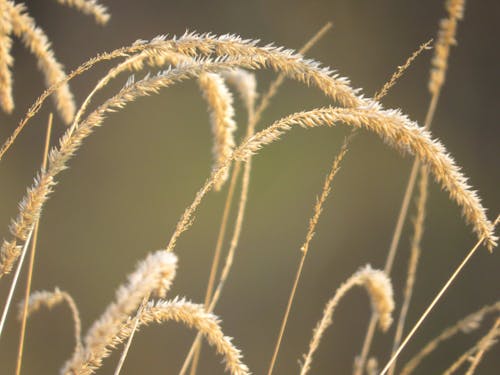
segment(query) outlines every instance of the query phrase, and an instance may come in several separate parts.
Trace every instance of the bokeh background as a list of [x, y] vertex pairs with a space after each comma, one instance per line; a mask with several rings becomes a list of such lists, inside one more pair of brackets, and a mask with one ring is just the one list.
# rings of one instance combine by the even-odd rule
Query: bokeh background
[[[210, 172], [211, 160], [211, 138], [206, 105], [192, 80], [138, 101], [112, 116], [86, 142], [63, 175], [43, 214], [33, 289], [53, 289], [56, 285], [72, 294], [80, 308], [84, 330], [99, 316], [127, 275], [148, 252], [166, 246], [176, 222]], [[420, 44], [435, 36], [439, 19], [445, 16], [443, 1], [226, 1], [133, 1], [103, 0], [113, 14], [108, 26], [98, 27], [92, 19], [49, 0], [26, 1], [30, 13], [51, 39], [57, 58], [70, 70], [93, 55], [160, 34], [178, 35], [188, 30], [233, 33], [297, 49], [329, 20], [335, 27], [307, 54], [340, 72], [371, 96]], [[316, 196], [347, 129], [342, 124], [335, 129], [294, 130], [255, 157], [247, 213], [235, 266], [216, 312], [222, 318], [224, 332], [234, 338], [252, 372], [260, 375], [267, 370]], [[276, 368], [275, 374], [298, 373], [298, 361], [306, 350], [312, 330], [337, 286], [365, 263], [382, 268], [412, 161], [391, 149], [373, 134], [363, 132], [354, 142], [333, 187], [310, 250]], [[442, 140], [479, 192], [493, 219], [500, 210], [498, 166], [498, 46], [500, 2], [490, 1], [467, 1], [465, 19], [459, 25], [459, 46], [452, 50], [450, 67], [433, 126], [433, 134]], [[454, 203], [435, 184], [431, 185], [423, 253], [408, 323], [413, 323], [475, 241]], [[444, 327], [499, 297], [499, 254], [482, 250], [474, 257], [401, 356], [400, 364]], [[226, 190], [210, 194], [200, 208], [195, 224], [178, 242], [179, 271], [170, 295], [184, 296], [201, 303], [203, 298]], [[8, 236], [8, 223], [40, 164], [46, 120], [54, 105], [49, 101], [0, 164], [0, 235]], [[364, 290], [355, 290], [342, 302], [315, 358], [313, 373], [350, 373], [354, 357], [359, 351], [371, 309]], [[72, 322], [65, 306], [38, 313], [29, 322], [23, 374], [55, 374], [73, 349]], [[122, 374], [177, 373], [194, 334], [174, 323], [145, 328], [136, 336]], [[10, 117], [0, 113], [0, 137], [5, 139], [44, 86], [35, 60], [18, 40], [13, 44], [16, 110]], [[428, 105], [427, 83], [431, 51], [423, 54], [383, 101], [385, 106], [402, 108], [412, 119], [422, 122]], [[287, 81], [260, 123], [260, 128], [287, 114], [329, 104], [317, 91]], [[476, 332], [450, 341], [419, 368], [418, 374], [439, 373], [481, 336]], [[19, 326], [12, 313], [0, 345], [0, 374], [13, 372]], [[406, 225], [392, 277], [399, 307], [409, 250], [410, 225]], [[110, 66], [103, 64], [70, 83], [79, 103]], [[218, 357], [205, 346], [200, 374], [223, 373]], [[385, 335], [377, 334], [373, 353], [385, 364], [394, 330]], [[494, 349], [482, 363], [479, 374], [494, 374], [500, 367], [499, 349]], [[265, 91], [274, 73], [258, 72], [259, 92]], [[98, 102], [113, 94], [126, 81], [125, 75], [100, 96]], [[107, 359], [101, 373], [113, 373], [118, 356]], [[239, 129], [244, 129], [245, 114], [237, 103]], [[53, 141], [65, 130], [57, 116]], [[0, 284], [0, 297], [4, 300], [10, 278]], [[492, 324], [491, 318], [486, 321], [481, 333]]]

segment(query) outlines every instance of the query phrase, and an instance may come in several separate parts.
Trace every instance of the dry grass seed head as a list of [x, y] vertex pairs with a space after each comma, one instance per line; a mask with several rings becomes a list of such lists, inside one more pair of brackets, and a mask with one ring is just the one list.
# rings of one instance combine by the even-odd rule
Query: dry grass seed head
[[110, 15], [107, 8], [96, 1], [98, 0], [57, 0], [58, 3], [72, 7], [76, 9], [84, 14], [93, 16], [95, 20], [98, 24], [104, 25], [110, 20]]
[[[183, 299], [176, 299], [169, 301], [159, 301], [155, 303], [149, 303], [144, 309], [139, 312], [138, 321], [138, 326], [143, 326], [152, 323], [162, 323], [172, 320], [186, 324], [189, 327], [194, 328], [203, 334], [206, 338], [210, 345], [214, 346], [219, 354], [223, 356], [227, 371], [235, 375], [242, 375], [249, 374], [248, 367], [241, 362], [242, 357], [239, 350], [232, 344], [231, 339], [223, 334], [218, 320], [214, 315], [207, 313], [202, 305], [194, 304]], [[126, 341], [133, 329], [134, 323], [134, 319], [128, 319], [110, 339], [108, 342], [102, 342], [100, 346], [95, 346], [91, 352], [87, 352], [82, 362], [70, 364], [63, 369], [62, 374], [71, 374], [86, 375], [94, 373], [102, 364], [103, 359], [110, 355], [111, 349]]]
[[[10, 1], [6, 1], [7, 7], [12, 24], [12, 30], [15, 35], [20, 38], [26, 46], [38, 58], [38, 66], [44, 75], [47, 86], [51, 86], [62, 80], [66, 77], [63, 67], [56, 59], [52, 50], [51, 45], [46, 35], [40, 28], [36, 26], [35, 22], [26, 12], [26, 8], [24, 4], [15, 4]], [[74, 100], [67, 83], [57, 89], [54, 97], [57, 109], [65, 123], [69, 124], [73, 118], [75, 110], [75, 105]]]
[[12, 74], [11, 69], [13, 62], [13, 58], [11, 54], [12, 40], [10, 36], [12, 29], [11, 21], [6, 0], [0, 0], [0, 106], [6, 113], [11, 113], [14, 108], [14, 103], [12, 95]]
[[309, 345], [309, 351], [304, 357], [304, 362], [301, 369], [301, 375], [307, 374], [310, 369], [312, 362], [313, 355], [319, 346], [322, 337], [326, 329], [332, 324], [334, 312], [339, 302], [352, 287], [357, 286], [362, 286], [366, 288], [370, 297], [372, 306], [378, 317], [380, 327], [383, 331], [387, 330], [392, 322], [392, 313], [394, 309], [393, 289], [390, 280], [383, 271], [371, 269], [371, 266], [367, 265], [356, 272], [344, 283], [339, 287], [332, 298], [328, 302], [325, 307], [322, 318], [316, 326], [313, 332], [313, 336]]
[[[42, 308], [44, 306], [50, 309], [61, 303], [66, 302], [70, 309], [72, 314], [74, 324], [75, 344], [75, 353], [80, 353], [82, 349], [81, 336], [81, 321], [78, 308], [74, 300], [70, 294], [57, 288], [53, 291], [36, 291], [31, 294], [28, 300], [27, 312], [28, 316]], [[18, 319], [22, 319], [25, 301], [21, 301], [18, 306]]]

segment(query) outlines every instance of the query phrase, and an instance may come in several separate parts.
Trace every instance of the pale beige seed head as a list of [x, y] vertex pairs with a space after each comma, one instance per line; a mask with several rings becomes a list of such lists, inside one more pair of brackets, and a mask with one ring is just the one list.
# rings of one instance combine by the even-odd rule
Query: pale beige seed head
[[84, 14], [93, 16], [95, 20], [98, 24], [104, 25], [110, 20], [110, 15], [107, 8], [96, 1], [98, 0], [57, 0], [60, 4], [75, 8], [76, 9]]

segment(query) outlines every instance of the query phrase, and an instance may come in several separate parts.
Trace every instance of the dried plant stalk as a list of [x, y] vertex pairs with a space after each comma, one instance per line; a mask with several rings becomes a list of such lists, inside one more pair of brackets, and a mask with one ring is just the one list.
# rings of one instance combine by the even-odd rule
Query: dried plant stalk
[[430, 341], [413, 357], [406, 363], [400, 373], [402, 375], [408, 375], [414, 372], [417, 367], [426, 357], [437, 349], [440, 344], [460, 333], [469, 333], [476, 330], [480, 327], [482, 321], [486, 315], [497, 312], [500, 312], [500, 300], [494, 304], [485, 306], [449, 327], [444, 330], [436, 337]]
[[[27, 301], [27, 317], [39, 310], [44, 306], [50, 309], [59, 304], [65, 302], [70, 309], [72, 316], [74, 325], [75, 345], [75, 353], [80, 353], [82, 349], [81, 334], [81, 321], [78, 308], [74, 300], [69, 293], [62, 291], [58, 288], [53, 291], [37, 291], [32, 293]], [[18, 318], [22, 319], [25, 306], [25, 301], [22, 301], [18, 307]]]
[[[231, 342], [230, 338], [224, 335], [220, 327], [218, 319], [213, 315], [205, 311], [202, 305], [198, 305], [181, 299], [175, 299], [171, 301], [159, 301], [155, 303], [150, 303], [140, 312], [139, 316], [138, 325], [141, 326], [150, 324], [154, 322], [161, 323], [173, 320], [177, 322], [181, 322], [201, 332], [206, 338], [210, 344], [216, 348], [217, 352], [223, 356], [226, 368], [226, 370], [232, 374], [239, 375], [249, 374], [248, 367], [241, 362], [241, 353]], [[102, 341], [99, 346], [94, 347], [92, 352], [87, 353], [83, 362], [66, 367], [63, 371], [64, 374], [85, 375], [94, 373], [102, 364], [103, 359], [109, 355], [112, 348], [117, 346], [125, 341], [129, 336], [133, 330], [134, 320], [130, 319], [124, 323], [116, 333], [106, 341]]]
[[333, 298], [329, 300], [324, 310], [322, 318], [316, 326], [313, 332], [313, 336], [309, 345], [309, 351], [304, 357], [304, 362], [301, 369], [301, 375], [307, 374], [310, 369], [312, 363], [313, 355], [319, 346], [322, 337], [325, 331], [333, 322], [332, 318], [336, 307], [340, 301], [351, 288], [355, 286], [362, 286], [366, 288], [371, 298], [372, 306], [378, 317], [380, 328], [385, 331], [389, 328], [392, 321], [392, 312], [394, 308], [393, 291], [391, 283], [384, 271], [374, 270], [369, 265], [364, 267], [351, 276], [348, 280], [337, 289]]
[[57, 0], [58, 3], [72, 7], [76, 9], [84, 14], [93, 16], [95, 20], [98, 24], [104, 25], [110, 20], [110, 15], [107, 8], [99, 3], [95, 0]]
[[[12, 1], [6, 1], [7, 7], [12, 24], [12, 30], [15, 35], [20, 38], [26, 46], [38, 58], [38, 66], [44, 75], [47, 86], [51, 86], [64, 79], [66, 75], [62, 66], [56, 59], [50, 45], [48, 38], [40, 28], [36, 26], [35, 22], [26, 12], [26, 8], [23, 3], [15, 5]], [[74, 100], [67, 84], [63, 84], [55, 91], [55, 101], [57, 109], [65, 123], [69, 124], [73, 118], [75, 110]]]

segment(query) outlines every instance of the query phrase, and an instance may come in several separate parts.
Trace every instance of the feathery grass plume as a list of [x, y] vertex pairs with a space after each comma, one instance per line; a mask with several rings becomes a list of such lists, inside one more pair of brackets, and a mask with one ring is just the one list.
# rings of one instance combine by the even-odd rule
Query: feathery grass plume
[[475, 371], [482, 358], [486, 352], [493, 346], [497, 343], [497, 337], [500, 336], [500, 318], [497, 318], [494, 324], [488, 333], [479, 340], [474, 346], [469, 349], [464, 353], [447, 369], [443, 373], [443, 375], [451, 375], [455, 373], [464, 363], [469, 362], [471, 363], [469, 369], [467, 370], [466, 375], [472, 375]]
[[444, 83], [448, 64], [448, 59], [451, 46], [458, 44], [455, 38], [458, 21], [462, 19], [464, 12], [465, 0], [446, 0], [446, 8], [448, 12], [448, 18], [441, 20], [437, 39], [435, 45], [435, 54], [432, 63], [433, 67], [431, 71], [429, 83], [429, 91], [433, 94], [439, 92], [441, 87]]
[[245, 105], [248, 117], [248, 121], [250, 122], [252, 115], [255, 111], [255, 103], [258, 96], [257, 91], [257, 83], [256, 79], [255, 74], [243, 69], [237, 68], [221, 72], [222, 76], [227, 83], [228, 84], [233, 86], [239, 94], [242, 101]]
[[177, 264], [177, 258], [174, 254], [160, 250], [150, 254], [138, 264], [136, 270], [128, 276], [128, 281], [117, 290], [114, 302], [109, 305], [104, 312], [92, 325], [88, 330], [84, 340], [84, 347], [82, 351], [73, 353], [72, 358], [68, 360], [64, 367], [64, 374], [73, 368], [78, 368], [92, 357], [94, 352], [98, 352], [109, 345], [120, 330], [122, 326], [130, 316], [138, 307], [145, 296], [153, 295], [161, 298], [165, 297], [175, 276]]
[[482, 321], [486, 315], [497, 312], [500, 312], [500, 301], [498, 301], [494, 304], [485, 306], [449, 327], [444, 330], [437, 336], [426, 344], [417, 354], [406, 363], [400, 373], [402, 375], [408, 375], [414, 372], [418, 365], [430, 354], [435, 351], [440, 344], [460, 333], [468, 334], [476, 330], [480, 327]]
[[[290, 126], [285, 121], [299, 119], [303, 126], [318, 126], [321, 121], [328, 120], [330, 126], [335, 121], [343, 121], [356, 127], [364, 127], [376, 133], [395, 147], [402, 150], [408, 149], [428, 163], [437, 180], [449, 191], [450, 195], [462, 208], [466, 221], [472, 223], [479, 237], [483, 239], [489, 248], [494, 248], [496, 241], [491, 224], [487, 219], [484, 208], [475, 192], [467, 185], [466, 180], [449, 156], [444, 153], [444, 148], [440, 143], [432, 141], [428, 134], [396, 110], [383, 110], [377, 103], [355, 96], [355, 90], [348, 86], [345, 79], [331, 77], [328, 70], [318, 68], [317, 64], [311, 64], [297, 56], [272, 47], [261, 47], [263, 58], [259, 57], [258, 48], [252, 46], [253, 55], [238, 57], [221, 57], [213, 61], [209, 58], [195, 60], [180, 64], [177, 68], [171, 68], [153, 77], [148, 76], [139, 82], [131, 81], [116, 95], [108, 100], [93, 112], [77, 127], [64, 134], [61, 139], [59, 149], [52, 150], [48, 171], [41, 173], [39, 179], [23, 200], [34, 203], [31, 212], [25, 212], [24, 207], [13, 225], [17, 238], [22, 239], [28, 230], [30, 218], [37, 217], [54, 183], [53, 178], [65, 168], [67, 162], [94, 128], [101, 125], [106, 114], [121, 108], [137, 98], [155, 93], [162, 88], [191, 77], [198, 77], [201, 73], [214, 72], [238, 66], [250, 69], [258, 69], [266, 63], [279, 70], [285, 62], [289, 64], [284, 73], [302, 82], [310, 82], [322, 89], [324, 93], [345, 103], [354, 102], [360, 104], [360, 108], [355, 110], [342, 108], [317, 110], [295, 115], [280, 121], [259, 135], [259, 142], [246, 142], [246, 149], [239, 149], [240, 158], [246, 158], [261, 145], [275, 140], [280, 133]], [[192, 205], [186, 210], [173, 235], [167, 250], [172, 250], [180, 234], [186, 230], [191, 222], [192, 214], [205, 194], [211, 189], [217, 179], [224, 175], [229, 163], [212, 173], [211, 178], [198, 193]], [[233, 40], [226, 46], [225, 38], [209, 40], [218, 46], [217, 50], [232, 51], [237, 50], [238, 44], [234, 46]], [[197, 38], [193, 40], [186, 37], [182, 46], [184, 53], [190, 52], [199, 42]], [[18, 243], [14, 240], [3, 242], [1, 254], [11, 253]], [[155, 48], [166, 43], [159, 41]], [[295, 68], [302, 69], [300, 75]], [[202, 48], [208, 48], [205, 44], [201, 43]]]
[[13, 62], [13, 58], [11, 54], [12, 40], [10, 36], [12, 29], [10, 17], [6, 0], [0, 0], [0, 106], [6, 113], [11, 113], [14, 107], [14, 103], [12, 95], [12, 74], [11, 69]]
[[383, 332], [387, 330], [392, 322], [392, 312], [394, 308], [393, 291], [391, 282], [387, 276], [383, 271], [372, 269], [371, 266], [367, 265], [356, 272], [345, 282], [337, 289], [333, 298], [329, 300], [325, 307], [322, 317], [314, 329], [313, 336], [309, 345], [309, 349], [308, 353], [304, 355], [304, 362], [301, 369], [301, 375], [307, 374], [310, 369], [312, 363], [313, 355], [319, 346], [322, 337], [325, 331], [333, 322], [333, 314], [337, 305], [347, 292], [355, 286], [362, 286], [366, 288], [371, 299], [372, 307], [376, 312], [379, 320], [379, 325]]
[[[235, 146], [234, 133], [236, 126], [234, 119], [233, 99], [232, 95], [226, 86], [221, 76], [213, 73], [200, 74], [198, 81], [206, 101], [209, 103], [210, 119], [214, 141], [213, 151], [214, 159], [214, 170], [223, 165], [225, 160], [229, 159]], [[228, 169], [225, 174], [221, 176], [220, 180], [216, 181], [214, 187], [216, 191], [220, 190], [230, 174]]]
[[116, 331], [120, 326], [137, 308], [145, 296], [150, 294], [157, 297], [164, 298], [171, 285], [176, 273], [177, 261], [175, 254], [166, 252], [163, 250], [159, 250], [150, 254], [138, 264], [134, 272], [129, 275], [125, 284], [119, 287], [116, 293], [115, 300], [106, 309], [99, 319], [97, 319], [89, 329], [84, 340], [86, 351], [91, 350], [107, 337], [114, 335]]
[[[78, 353], [82, 350], [81, 333], [81, 321], [78, 308], [74, 300], [69, 293], [62, 291], [58, 288], [53, 291], [37, 291], [32, 293], [27, 302], [28, 310], [28, 316], [39, 310], [44, 306], [50, 309], [59, 304], [65, 302], [68, 306], [70, 308], [73, 319], [75, 340], [75, 352]], [[18, 320], [22, 319], [25, 302], [24, 299], [18, 306]]]
[[[226, 370], [232, 374], [239, 375], [249, 374], [248, 367], [241, 362], [242, 355], [239, 350], [232, 344], [231, 339], [223, 334], [218, 319], [213, 315], [205, 311], [202, 305], [194, 304], [183, 299], [176, 298], [169, 301], [160, 300], [155, 303], [150, 302], [146, 306], [140, 313], [138, 326], [142, 326], [154, 323], [161, 323], [173, 320], [174, 321], [184, 323], [190, 328], [194, 328], [203, 334], [206, 338], [210, 345], [214, 346], [219, 354], [221, 354], [224, 358]], [[82, 362], [69, 364], [62, 371], [63, 374], [84, 375], [92, 374], [102, 365], [103, 359], [109, 355], [112, 349], [127, 340], [133, 329], [134, 319], [129, 319], [121, 325], [118, 331], [94, 347], [92, 351], [85, 354]]]
[[110, 15], [107, 8], [99, 3], [95, 0], [57, 0], [58, 3], [72, 7], [76, 9], [84, 14], [93, 16], [96, 22], [101, 25], [105, 25], [110, 19]]
[[[38, 66], [44, 75], [47, 86], [50, 86], [64, 79], [66, 75], [62, 66], [56, 59], [52, 50], [51, 45], [46, 35], [40, 28], [36, 26], [35, 22], [26, 12], [26, 8], [24, 4], [15, 4], [11, 1], [6, 1], [7, 7], [12, 24], [12, 30], [14, 34], [22, 40], [25, 45], [38, 58]], [[73, 118], [75, 110], [75, 105], [73, 97], [67, 84], [64, 84], [56, 90], [54, 99], [59, 113], [66, 124], [69, 124]]]
[[383, 110], [376, 102], [369, 106], [355, 109], [330, 107], [317, 109], [306, 112], [299, 112], [279, 120], [247, 141], [234, 152], [236, 159], [245, 159], [266, 144], [276, 141], [282, 133], [297, 125], [306, 128], [321, 126], [334, 126], [336, 122], [342, 122], [357, 128], [364, 128], [375, 133], [391, 146], [402, 152], [408, 152], [420, 158], [428, 167], [444, 190], [448, 191], [450, 196], [461, 208], [466, 221], [472, 224], [477, 235], [490, 248], [496, 246], [497, 239], [494, 233], [493, 225], [487, 218], [477, 193], [473, 191], [451, 157], [447, 154], [443, 145], [439, 142], [430, 138], [430, 134], [396, 110]]

